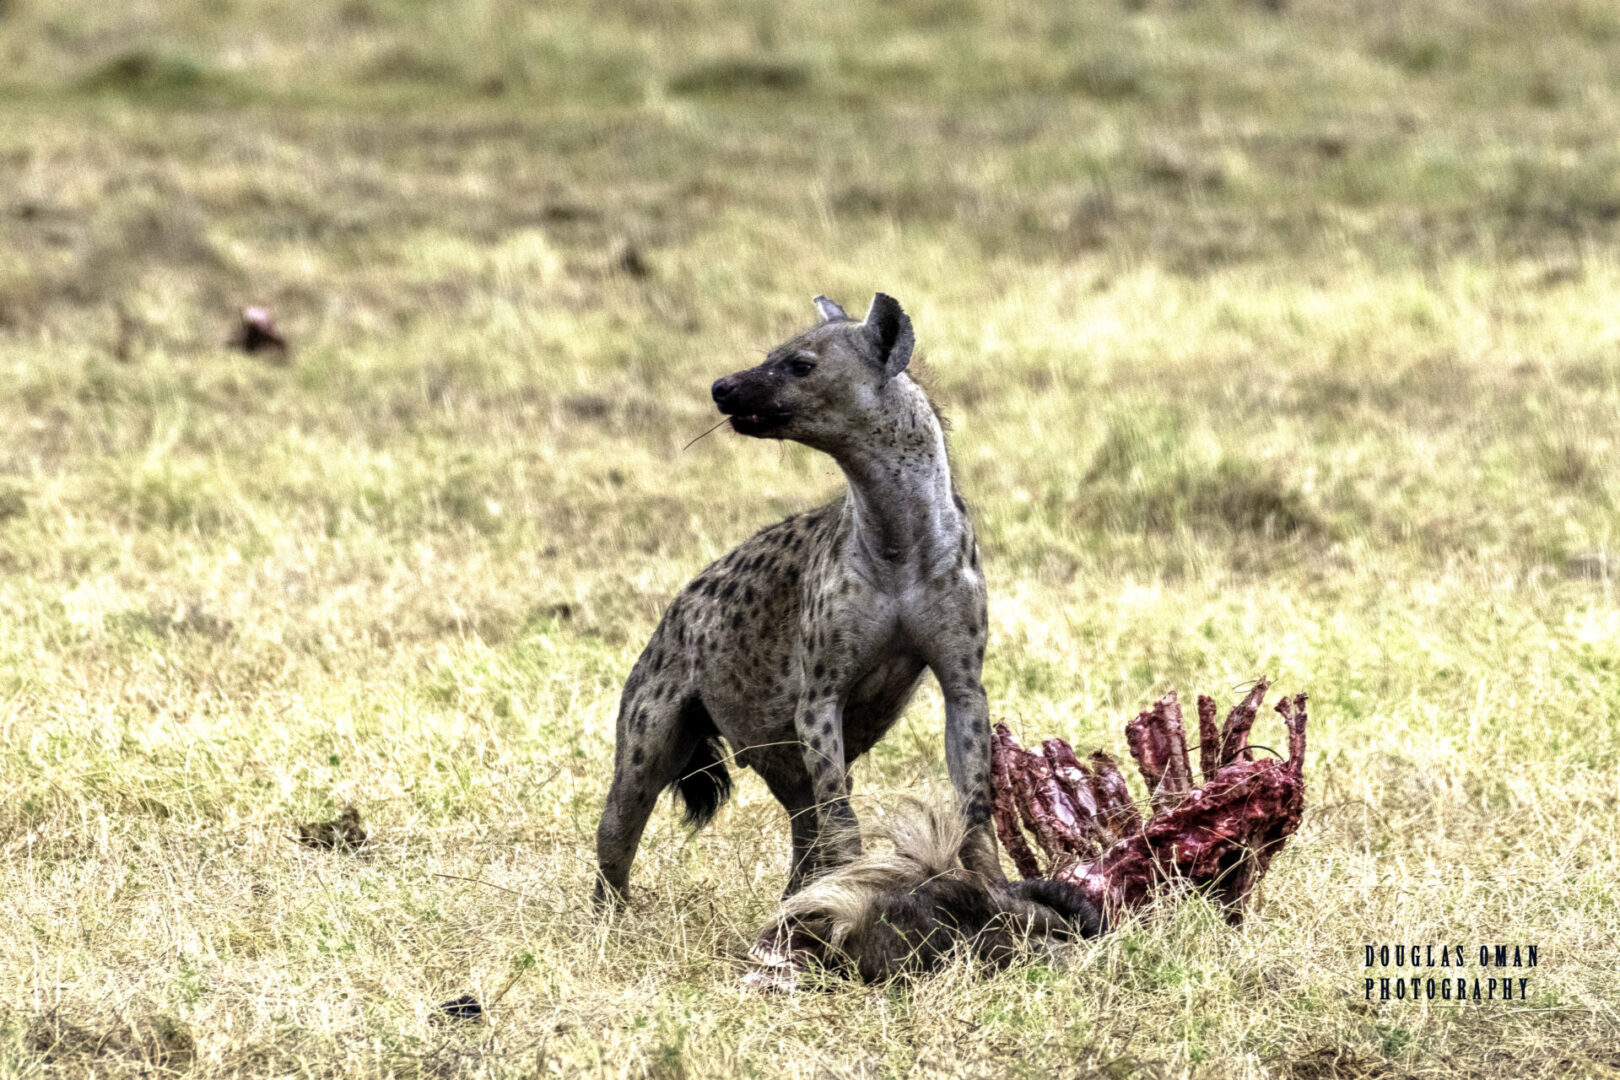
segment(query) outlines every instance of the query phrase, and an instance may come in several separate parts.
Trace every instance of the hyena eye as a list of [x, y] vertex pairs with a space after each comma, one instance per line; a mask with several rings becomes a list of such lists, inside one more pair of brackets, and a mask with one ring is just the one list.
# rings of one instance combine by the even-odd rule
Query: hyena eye
[[788, 367], [791, 374], [796, 377], [803, 377], [809, 375], [816, 367], [815, 362], [805, 357], [794, 357], [788, 361]]

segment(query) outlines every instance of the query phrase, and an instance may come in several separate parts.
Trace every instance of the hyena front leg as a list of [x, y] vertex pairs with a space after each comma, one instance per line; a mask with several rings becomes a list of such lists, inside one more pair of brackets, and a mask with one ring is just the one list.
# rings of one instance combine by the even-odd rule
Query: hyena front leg
[[836, 695], [830, 687], [808, 687], [802, 695], [795, 725], [803, 750], [805, 765], [810, 776], [816, 809], [817, 834], [813, 846], [812, 860], [817, 867], [831, 866], [855, 857], [862, 853], [858, 821], [850, 801], [841, 708]]

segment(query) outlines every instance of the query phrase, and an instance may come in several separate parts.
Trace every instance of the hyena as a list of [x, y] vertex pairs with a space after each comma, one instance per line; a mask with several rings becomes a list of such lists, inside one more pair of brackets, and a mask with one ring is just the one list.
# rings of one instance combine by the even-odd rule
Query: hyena
[[986, 589], [967, 506], [954, 487], [942, 424], [926, 393], [906, 372], [915, 345], [911, 320], [893, 298], [879, 292], [859, 322], [826, 297], [815, 298], [819, 322], [771, 351], [760, 365], [722, 378], [711, 387], [714, 401], [735, 432], [757, 438], [794, 440], [832, 456], [847, 479], [847, 489], [830, 503], [767, 527], [698, 575], [672, 601], [625, 683], [617, 720], [614, 774], [597, 834], [599, 902], [622, 898], [643, 828], [661, 789], [673, 789], [694, 829], [707, 823], [731, 791], [726, 744], [736, 762], [756, 771], [789, 814], [792, 851], [786, 894], [795, 893], [808, 877], [860, 854], [859, 828], [849, 800], [848, 769], [894, 725], [927, 670], [934, 673], [944, 697], [946, 762], [967, 831], [960, 861], [969, 872], [1002, 882], [990, 817], [990, 724], [981, 674], [987, 631]]

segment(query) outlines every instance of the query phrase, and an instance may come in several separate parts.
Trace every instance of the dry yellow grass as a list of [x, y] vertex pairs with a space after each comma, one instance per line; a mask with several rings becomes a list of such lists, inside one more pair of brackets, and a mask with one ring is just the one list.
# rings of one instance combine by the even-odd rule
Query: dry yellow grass
[[[273, 2], [94, 4], [0, 3], [0, 706], [0, 1076], [958, 1076], [1615, 1076], [1618, 1058], [1620, 608], [1614, 590], [1620, 338], [1620, 15], [1587, 0], [1017, 5], [958, 0], [898, 4]], [[679, 450], [711, 421], [707, 385], [805, 322], [817, 291], [860, 305], [879, 287], [907, 303], [949, 416], [960, 487], [975, 506], [993, 593], [987, 679], [994, 712], [1022, 731], [1120, 750], [1123, 719], [1166, 688], [1217, 691], [1262, 673], [1313, 696], [1308, 816], [1241, 931], [1194, 904], [1078, 949], [1069, 964], [763, 1000], [737, 991], [741, 954], [785, 879], [786, 834], [776, 806], [750, 774], [714, 829], [690, 839], [660, 810], [634, 872], [635, 908], [610, 926], [589, 911], [590, 841], [607, 775], [617, 688], [669, 596], [705, 563], [764, 523], [835, 491], [837, 470], [812, 452], [718, 435]], [[1524, 1002], [1452, 1006], [1362, 1001], [1364, 942], [1540, 945]], [[855, 775], [861, 812], [873, 819], [902, 792], [943, 791], [939, 701], [928, 692]], [[268, 302], [295, 343], [285, 367], [224, 349], [234, 310]], [[364, 812], [374, 843], [357, 857], [299, 847], [295, 825], [351, 803]], [[434, 1004], [467, 992], [497, 1003], [484, 1026], [435, 1023]]]

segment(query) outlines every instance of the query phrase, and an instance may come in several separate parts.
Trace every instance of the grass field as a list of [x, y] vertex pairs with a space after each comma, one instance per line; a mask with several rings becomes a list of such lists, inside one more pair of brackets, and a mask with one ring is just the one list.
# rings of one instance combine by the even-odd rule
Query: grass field
[[[1620, 517], [1620, 9], [1605, 0], [1136, 0], [1127, 3], [857, 2], [286, 0], [3, 1], [0, 14], [0, 1077], [201, 1077], [1620, 1076], [1620, 612], [1612, 575]], [[834, 494], [838, 470], [813, 452], [719, 434], [681, 449], [714, 420], [707, 386], [807, 323], [818, 291], [859, 308], [879, 288], [908, 305], [951, 431], [958, 484], [974, 507], [991, 586], [990, 702], [1019, 732], [1123, 751], [1122, 722], [1166, 688], [1231, 696], [1259, 673], [1312, 695], [1307, 817], [1241, 931], [1192, 903], [1043, 964], [977, 980], [965, 966], [915, 986], [753, 997], [737, 989], [743, 951], [786, 878], [786, 823], [751, 773], [713, 829], [691, 838], [660, 808], [636, 866], [634, 909], [605, 926], [586, 902], [618, 688], [669, 597], [706, 563], [765, 523]], [[1538, 944], [1526, 1000], [1462, 1005], [1363, 1001], [1365, 943]], [[945, 791], [939, 699], [930, 687], [855, 775], [857, 805], [870, 822], [902, 792]], [[285, 364], [223, 346], [242, 304], [269, 304], [295, 346]], [[358, 857], [303, 849], [289, 835], [353, 802], [375, 839]], [[437, 1023], [434, 1004], [470, 991], [493, 1006], [487, 1025]]]

